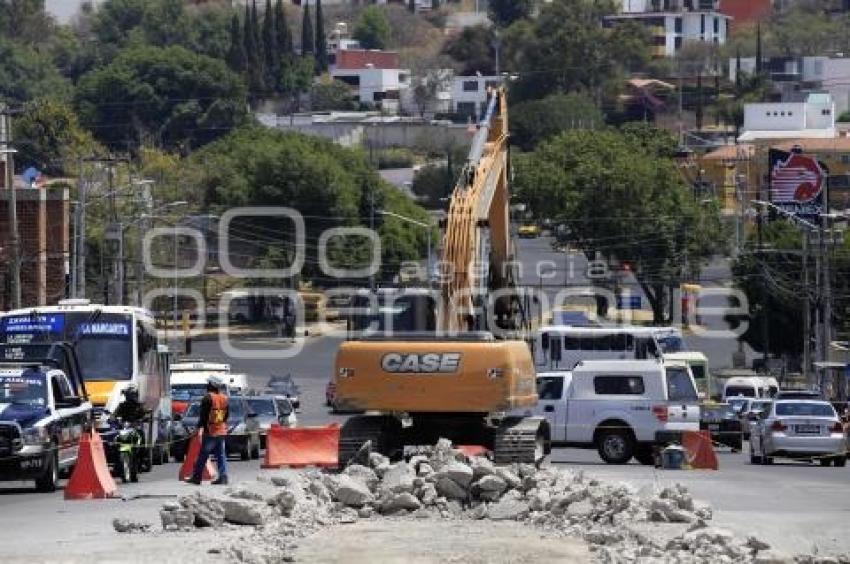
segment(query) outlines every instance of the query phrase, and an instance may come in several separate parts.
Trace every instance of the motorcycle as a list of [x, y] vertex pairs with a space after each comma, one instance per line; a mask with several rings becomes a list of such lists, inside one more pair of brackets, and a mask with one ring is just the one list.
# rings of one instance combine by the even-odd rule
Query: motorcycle
[[144, 441], [142, 431], [129, 422], [123, 422], [116, 435], [114, 440], [117, 447], [117, 455], [115, 459], [114, 469], [114, 473], [118, 475], [124, 483], [131, 482], [137, 482], [139, 472], [142, 471], [142, 457]]

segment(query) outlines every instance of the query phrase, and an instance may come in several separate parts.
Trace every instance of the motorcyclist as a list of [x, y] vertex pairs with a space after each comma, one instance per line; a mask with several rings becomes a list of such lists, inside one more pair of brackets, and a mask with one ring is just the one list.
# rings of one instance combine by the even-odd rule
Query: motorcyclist
[[135, 384], [131, 384], [122, 391], [124, 399], [118, 406], [113, 414], [113, 419], [118, 419], [131, 424], [136, 424], [143, 420], [146, 414], [144, 407], [139, 400], [139, 392], [138, 388]]

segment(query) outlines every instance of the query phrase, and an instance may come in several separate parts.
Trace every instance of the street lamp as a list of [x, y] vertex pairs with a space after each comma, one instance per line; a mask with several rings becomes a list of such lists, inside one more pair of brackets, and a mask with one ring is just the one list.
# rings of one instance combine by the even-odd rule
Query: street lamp
[[378, 210], [379, 215], [394, 217], [405, 222], [427, 229], [427, 272], [426, 281], [430, 286], [430, 282], [432, 274], [431, 249], [431, 233], [432, 225], [427, 223], [422, 222], [406, 216], [385, 210]]

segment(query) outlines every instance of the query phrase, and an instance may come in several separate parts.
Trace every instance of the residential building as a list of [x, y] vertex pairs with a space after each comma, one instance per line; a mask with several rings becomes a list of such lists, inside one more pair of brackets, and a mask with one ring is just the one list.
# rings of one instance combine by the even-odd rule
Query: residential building
[[397, 113], [400, 105], [401, 91], [410, 88], [410, 70], [400, 69], [398, 53], [378, 50], [343, 49], [336, 51], [334, 63], [330, 68], [331, 77], [350, 85], [355, 99], [362, 104], [373, 105], [386, 113]]
[[[797, 102], [805, 100], [811, 92], [826, 92], [831, 96], [835, 104], [835, 112], [839, 115], [850, 110], [850, 57], [810, 56], [808, 57], [773, 57], [762, 61], [763, 72], [770, 78], [777, 97], [784, 102]], [[743, 73], [754, 74], [756, 66], [755, 56], [740, 59], [740, 69]], [[738, 68], [738, 61], [733, 57], [729, 62], [729, 80], [735, 81]]]
[[728, 25], [731, 17], [719, 11], [719, 0], [621, 0], [621, 13], [606, 18], [606, 25], [615, 25], [619, 22], [630, 21], [639, 23], [648, 28], [652, 38], [652, 55], [657, 58], [673, 57], [686, 42], [702, 42], [720, 45], [726, 42]]
[[501, 77], [493, 75], [491, 76], [456, 76], [452, 79], [451, 92], [451, 107], [453, 112], [474, 119], [478, 119], [486, 109], [488, 88], [500, 86], [501, 82]]
[[734, 30], [742, 28], [755, 26], [761, 20], [765, 19], [771, 15], [773, 7], [773, 0], [720, 0], [719, 5], [719, 11], [725, 15], [730, 17], [730, 27]]
[[744, 123], [742, 132], [738, 139], [740, 143], [765, 140], [809, 139], [813, 138], [830, 139], [837, 136], [835, 116], [835, 104], [829, 94], [809, 94], [804, 102], [789, 102], [744, 104]]

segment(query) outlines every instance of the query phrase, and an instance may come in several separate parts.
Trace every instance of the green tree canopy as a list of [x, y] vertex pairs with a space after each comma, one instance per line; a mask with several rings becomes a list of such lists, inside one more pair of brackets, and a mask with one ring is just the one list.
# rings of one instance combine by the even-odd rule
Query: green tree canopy
[[318, 73], [326, 71], [329, 63], [328, 54], [327, 38], [325, 34], [324, 25], [324, 17], [321, 0], [316, 0], [316, 33], [315, 37], [316, 49], [316, 69]]
[[358, 40], [361, 45], [364, 49], [382, 49], [386, 48], [391, 32], [389, 23], [383, 7], [369, 6], [361, 12], [356, 22], [353, 33], [353, 37]]
[[462, 75], [473, 75], [478, 72], [485, 75], [492, 75], [495, 71], [495, 62], [493, 44], [495, 37], [493, 28], [486, 26], [465, 27], [459, 34], [449, 39], [444, 45], [443, 52], [454, 60], [458, 68], [458, 72]]
[[312, 20], [310, 16], [309, 4], [305, 4], [302, 11], [302, 33], [301, 50], [302, 56], [313, 55], [315, 54], [315, 45], [314, 30]]
[[0, 101], [14, 105], [20, 104], [41, 97], [48, 96], [58, 98], [67, 98], [70, 93], [70, 84], [58, 71], [48, 55], [40, 53], [30, 48], [12, 42], [0, 36]]
[[491, 19], [497, 26], [506, 27], [518, 20], [529, 17], [534, 9], [535, 0], [489, 0], [488, 5], [488, 13]]
[[98, 147], [91, 134], [81, 127], [72, 108], [66, 103], [48, 98], [39, 98], [25, 104], [22, 112], [14, 121], [14, 133], [15, 145], [18, 150], [16, 165], [22, 169], [32, 165], [49, 175], [73, 174], [77, 172], [77, 158], [86, 157], [98, 151]]
[[46, 32], [53, 28], [52, 18], [45, 12], [44, 0], [0, 0], [0, 37], [6, 37], [23, 44], [32, 45], [42, 42]]
[[701, 262], [713, 253], [722, 252], [724, 238], [717, 203], [696, 201], [672, 159], [659, 154], [668, 145], [661, 140], [669, 134], [643, 126], [625, 133], [612, 129], [567, 131], [538, 146], [534, 152], [518, 156], [514, 159], [516, 172], [515, 195], [517, 201], [526, 202], [533, 213], [566, 224], [575, 242], [587, 252], [597, 251], [610, 260], [629, 263], [652, 307], [656, 323], [668, 322], [669, 289], [694, 276]]
[[311, 93], [311, 104], [313, 111], [330, 111], [334, 110], [341, 111], [352, 110], [357, 109], [357, 104], [353, 99], [350, 86], [343, 82], [338, 80], [332, 80], [330, 81], [321, 81], [317, 82], [312, 86]]
[[110, 64], [85, 75], [78, 85], [75, 102], [83, 124], [93, 130], [98, 139], [110, 147], [126, 149], [128, 145], [137, 146], [144, 141], [150, 141], [167, 148], [195, 148], [219, 137], [246, 120], [247, 108], [245, 88], [239, 77], [229, 70], [223, 61], [195, 54], [180, 47], [161, 48], [142, 47], [125, 50]]
[[554, 94], [540, 100], [534, 100], [517, 104], [510, 109], [511, 142], [526, 151], [532, 150], [536, 145], [566, 130], [575, 129], [596, 129], [604, 126], [604, 116], [592, 100], [579, 94]]
[[[196, 188], [204, 194], [204, 200], [223, 209], [235, 206], [287, 206], [295, 209], [304, 216], [306, 224], [307, 259], [305, 273], [318, 276], [316, 240], [325, 229], [343, 226], [369, 226], [368, 216], [361, 209], [363, 194], [373, 190], [377, 208], [395, 212], [424, 222], [428, 220], [425, 212], [395, 188], [386, 184], [368, 164], [362, 152], [345, 148], [322, 138], [294, 133], [284, 133], [261, 127], [242, 128], [211, 144], [192, 156], [191, 161], [198, 171]], [[426, 243], [425, 232], [388, 216], [381, 223], [379, 233], [382, 240], [382, 277], [392, 277], [402, 260], [418, 259], [423, 256]], [[258, 255], [275, 246], [291, 251], [294, 242], [278, 231], [271, 234], [258, 219], [238, 226], [247, 246], [255, 245]], [[362, 247], [356, 246], [345, 251], [350, 254], [365, 258]]]

